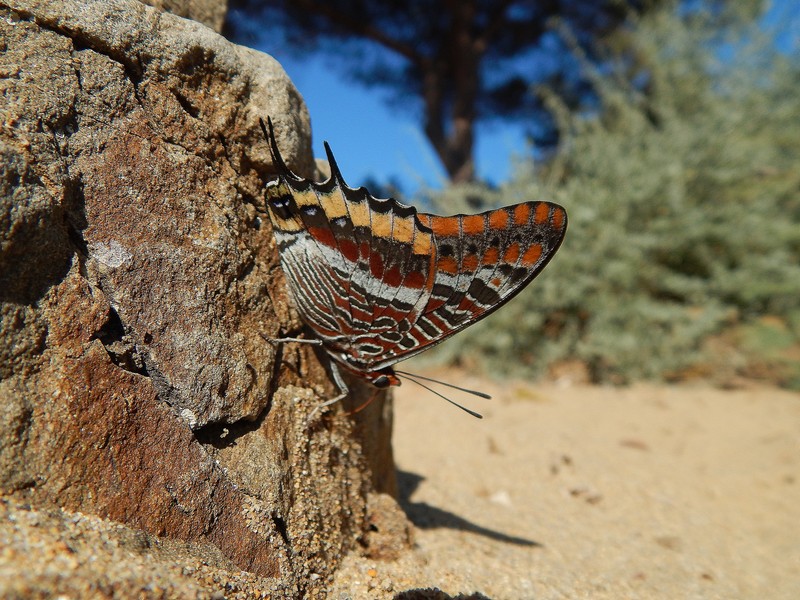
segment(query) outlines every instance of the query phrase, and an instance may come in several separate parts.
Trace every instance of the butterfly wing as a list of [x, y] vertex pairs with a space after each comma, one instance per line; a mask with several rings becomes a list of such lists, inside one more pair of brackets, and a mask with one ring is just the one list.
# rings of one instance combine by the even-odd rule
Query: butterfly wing
[[366, 376], [431, 347], [490, 314], [523, 289], [549, 262], [563, 239], [568, 219], [563, 207], [545, 202], [530, 202], [473, 215], [441, 216], [426, 214], [392, 199], [375, 199], [363, 188], [351, 189], [345, 183], [329, 147], [325, 144], [332, 175], [325, 183], [315, 183], [292, 174], [280, 156], [271, 126], [267, 137], [280, 177], [267, 185], [267, 204], [290, 292], [303, 319], [321, 339], [328, 354], [352, 370]]
[[370, 368], [381, 369], [426, 350], [492, 313], [520, 292], [546, 266], [562, 242], [567, 226], [566, 212], [558, 205], [547, 202], [528, 202], [475, 215], [460, 215], [445, 217], [420, 213], [418, 222], [432, 233], [433, 267], [431, 271], [433, 284], [422, 308], [411, 316], [413, 320], [401, 339], [392, 346], [385, 344], [386, 352]]
[[325, 144], [332, 176], [324, 183], [315, 183], [294, 175], [282, 161], [269, 123], [270, 131], [265, 131], [280, 177], [267, 185], [267, 204], [279, 250], [281, 262], [293, 300], [303, 319], [322, 341], [329, 354], [353, 370], [364, 374], [372, 371], [371, 365], [384, 358], [391, 348], [402, 342], [415, 317], [414, 310], [419, 310], [426, 304], [432, 288], [432, 234], [420, 225], [415, 209], [391, 199], [374, 199], [364, 188], [350, 189], [344, 181], [329, 147]]

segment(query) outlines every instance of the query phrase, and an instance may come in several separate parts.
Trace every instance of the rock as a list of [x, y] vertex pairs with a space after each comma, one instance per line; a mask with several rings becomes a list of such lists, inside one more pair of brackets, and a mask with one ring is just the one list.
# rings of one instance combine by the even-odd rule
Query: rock
[[354, 417], [346, 414], [374, 392], [354, 380], [352, 399], [309, 417], [315, 406], [336, 392], [314, 350], [294, 344], [275, 348], [260, 336], [301, 331], [301, 322], [289, 303], [263, 201], [263, 184], [272, 168], [257, 118], [271, 115], [284, 159], [299, 175], [314, 176], [308, 117], [301, 98], [277, 62], [263, 54], [230, 43], [202, 25], [129, 0], [98, 1], [6, 0], [0, 3], [2, 118], [0, 151], [0, 489], [20, 500], [108, 518], [156, 535], [216, 546], [237, 568], [274, 578], [305, 593], [322, 587], [341, 557], [365, 535], [368, 493], [394, 491], [394, 470], [390, 446], [391, 406], [383, 395]]
[[0, 499], [0, 598], [215, 598], [240, 599], [297, 597], [299, 590], [279, 580], [261, 577], [236, 569], [233, 564], [212, 547], [161, 538], [107, 520], [57, 509], [39, 510], [5, 499]]
[[227, 0], [140, 0], [145, 4], [173, 14], [185, 18], [200, 22], [218, 33], [221, 33], [227, 11]]
[[364, 555], [369, 558], [388, 561], [396, 559], [411, 549], [414, 543], [414, 533], [412, 525], [395, 499], [386, 494], [370, 494], [368, 501], [368, 512], [369, 532], [365, 538], [364, 549]]

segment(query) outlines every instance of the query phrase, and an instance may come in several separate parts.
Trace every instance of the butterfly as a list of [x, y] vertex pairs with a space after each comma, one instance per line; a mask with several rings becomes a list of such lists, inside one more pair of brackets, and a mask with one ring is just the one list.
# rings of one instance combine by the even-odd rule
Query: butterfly
[[393, 365], [432, 347], [494, 312], [521, 291], [551, 260], [563, 240], [567, 225], [567, 213], [561, 206], [547, 202], [527, 202], [472, 215], [441, 216], [425, 213], [392, 199], [375, 198], [363, 187], [352, 189], [345, 182], [327, 141], [324, 145], [332, 175], [321, 184], [297, 176], [285, 165], [278, 148], [270, 118], [266, 125], [260, 120], [278, 175], [266, 184], [266, 203], [291, 297], [302, 319], [334, 362], [332, 372], [342, 394], [325, 405], [344, 397], [347, 388], [335, 368], [336, 364], [381, 389], [401, 383]]

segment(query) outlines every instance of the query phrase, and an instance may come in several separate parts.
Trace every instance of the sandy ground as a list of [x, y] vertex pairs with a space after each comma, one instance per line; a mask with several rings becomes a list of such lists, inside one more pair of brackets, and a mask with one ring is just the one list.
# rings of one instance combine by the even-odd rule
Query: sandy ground
[[[627, 389], [510, 383], [502, 385], [475, 380], [459, 372], [436, 373], [441, 379], [493, 393], [494, 400], [468, 399], [469, 406], [485, 414], [479, 421], [431, 395], [406, 384], [396, 393], [394, 446], [400, 475], [401, 504], [414, 524], [415, 545], [390, 562], [350, 555], [337, 573], [326, 597], [338, 600], [482, 599], [800, 599], [800, 394], [762, 387], [729, 391], [699, 387], [635, 386]], [[0, 497], [0, 598], [252, 598], [275, 589], [270, 582], [232, 568], [209, 549], [155, 538], [93, 516], [35, 509]], [[381, 526], [390, 539], [401, 539], [407, 522], [395, 509]]]
[[436, 587], [448, 595], [498, 599], [614, 598], [800, 599], [800, 395], [765, 387], [730, 391], [706, 388], [637, 386], [628, 389], [518, 384], [499, 386], [450, 372], [439, 374], [447, 380], [493, 393], [494, 400], [467, 400], [486, 417], [478, 421], [440, 400], [407, 384], [396, 393], [395, 453], [400, 475], [401, 503], [415, 525], [415, 549], [392, 563], [351, 557], [340, 572], [330, 598], [394, 598], [412, 590]]

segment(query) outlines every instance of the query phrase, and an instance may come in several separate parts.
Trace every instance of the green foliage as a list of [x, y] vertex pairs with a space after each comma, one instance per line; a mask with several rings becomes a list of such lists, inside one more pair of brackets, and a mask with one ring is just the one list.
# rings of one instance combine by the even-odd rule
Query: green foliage
[[[649, 80], [647, 97], [618, 82], [625, 78], [597, 77], [604, 107], [597, 116], [563, 117], [564, 143], [557, 158], [541, 170], [522, 163], [514, 180], [497, 192], [492, 203], [505, 204], [536, 198], [551, 199], [567, 207], [570, 222], [563, 248], [532, 286], [496, 315], [460, 335], [460, 343], [443, 347], [438, 358], [483, 364], [488, 372], [532, 375], [557, 362], [579, 358], [595, 381], [622, 382], [638, 378], [670, 378], [730, 371], [727, 354], [720, 354], [714, 340], [740, 341], [744, 353], [756, 346], [752, 325], [766, 314], [781, 324], [780, 348], [800, 348], [800, 67], [788, 57], [783, 57], [751, 27], [738, 24], [721, 30], [695, 16], [689, 24], [662, 13], [642, 21], [634, 36]], [[792, 385], [800, 384], [796, 370], [780, 382]], [[739, 328], [747, 334], [725, 335]], [[721, 47], [728, 56], [719, 60]]]

